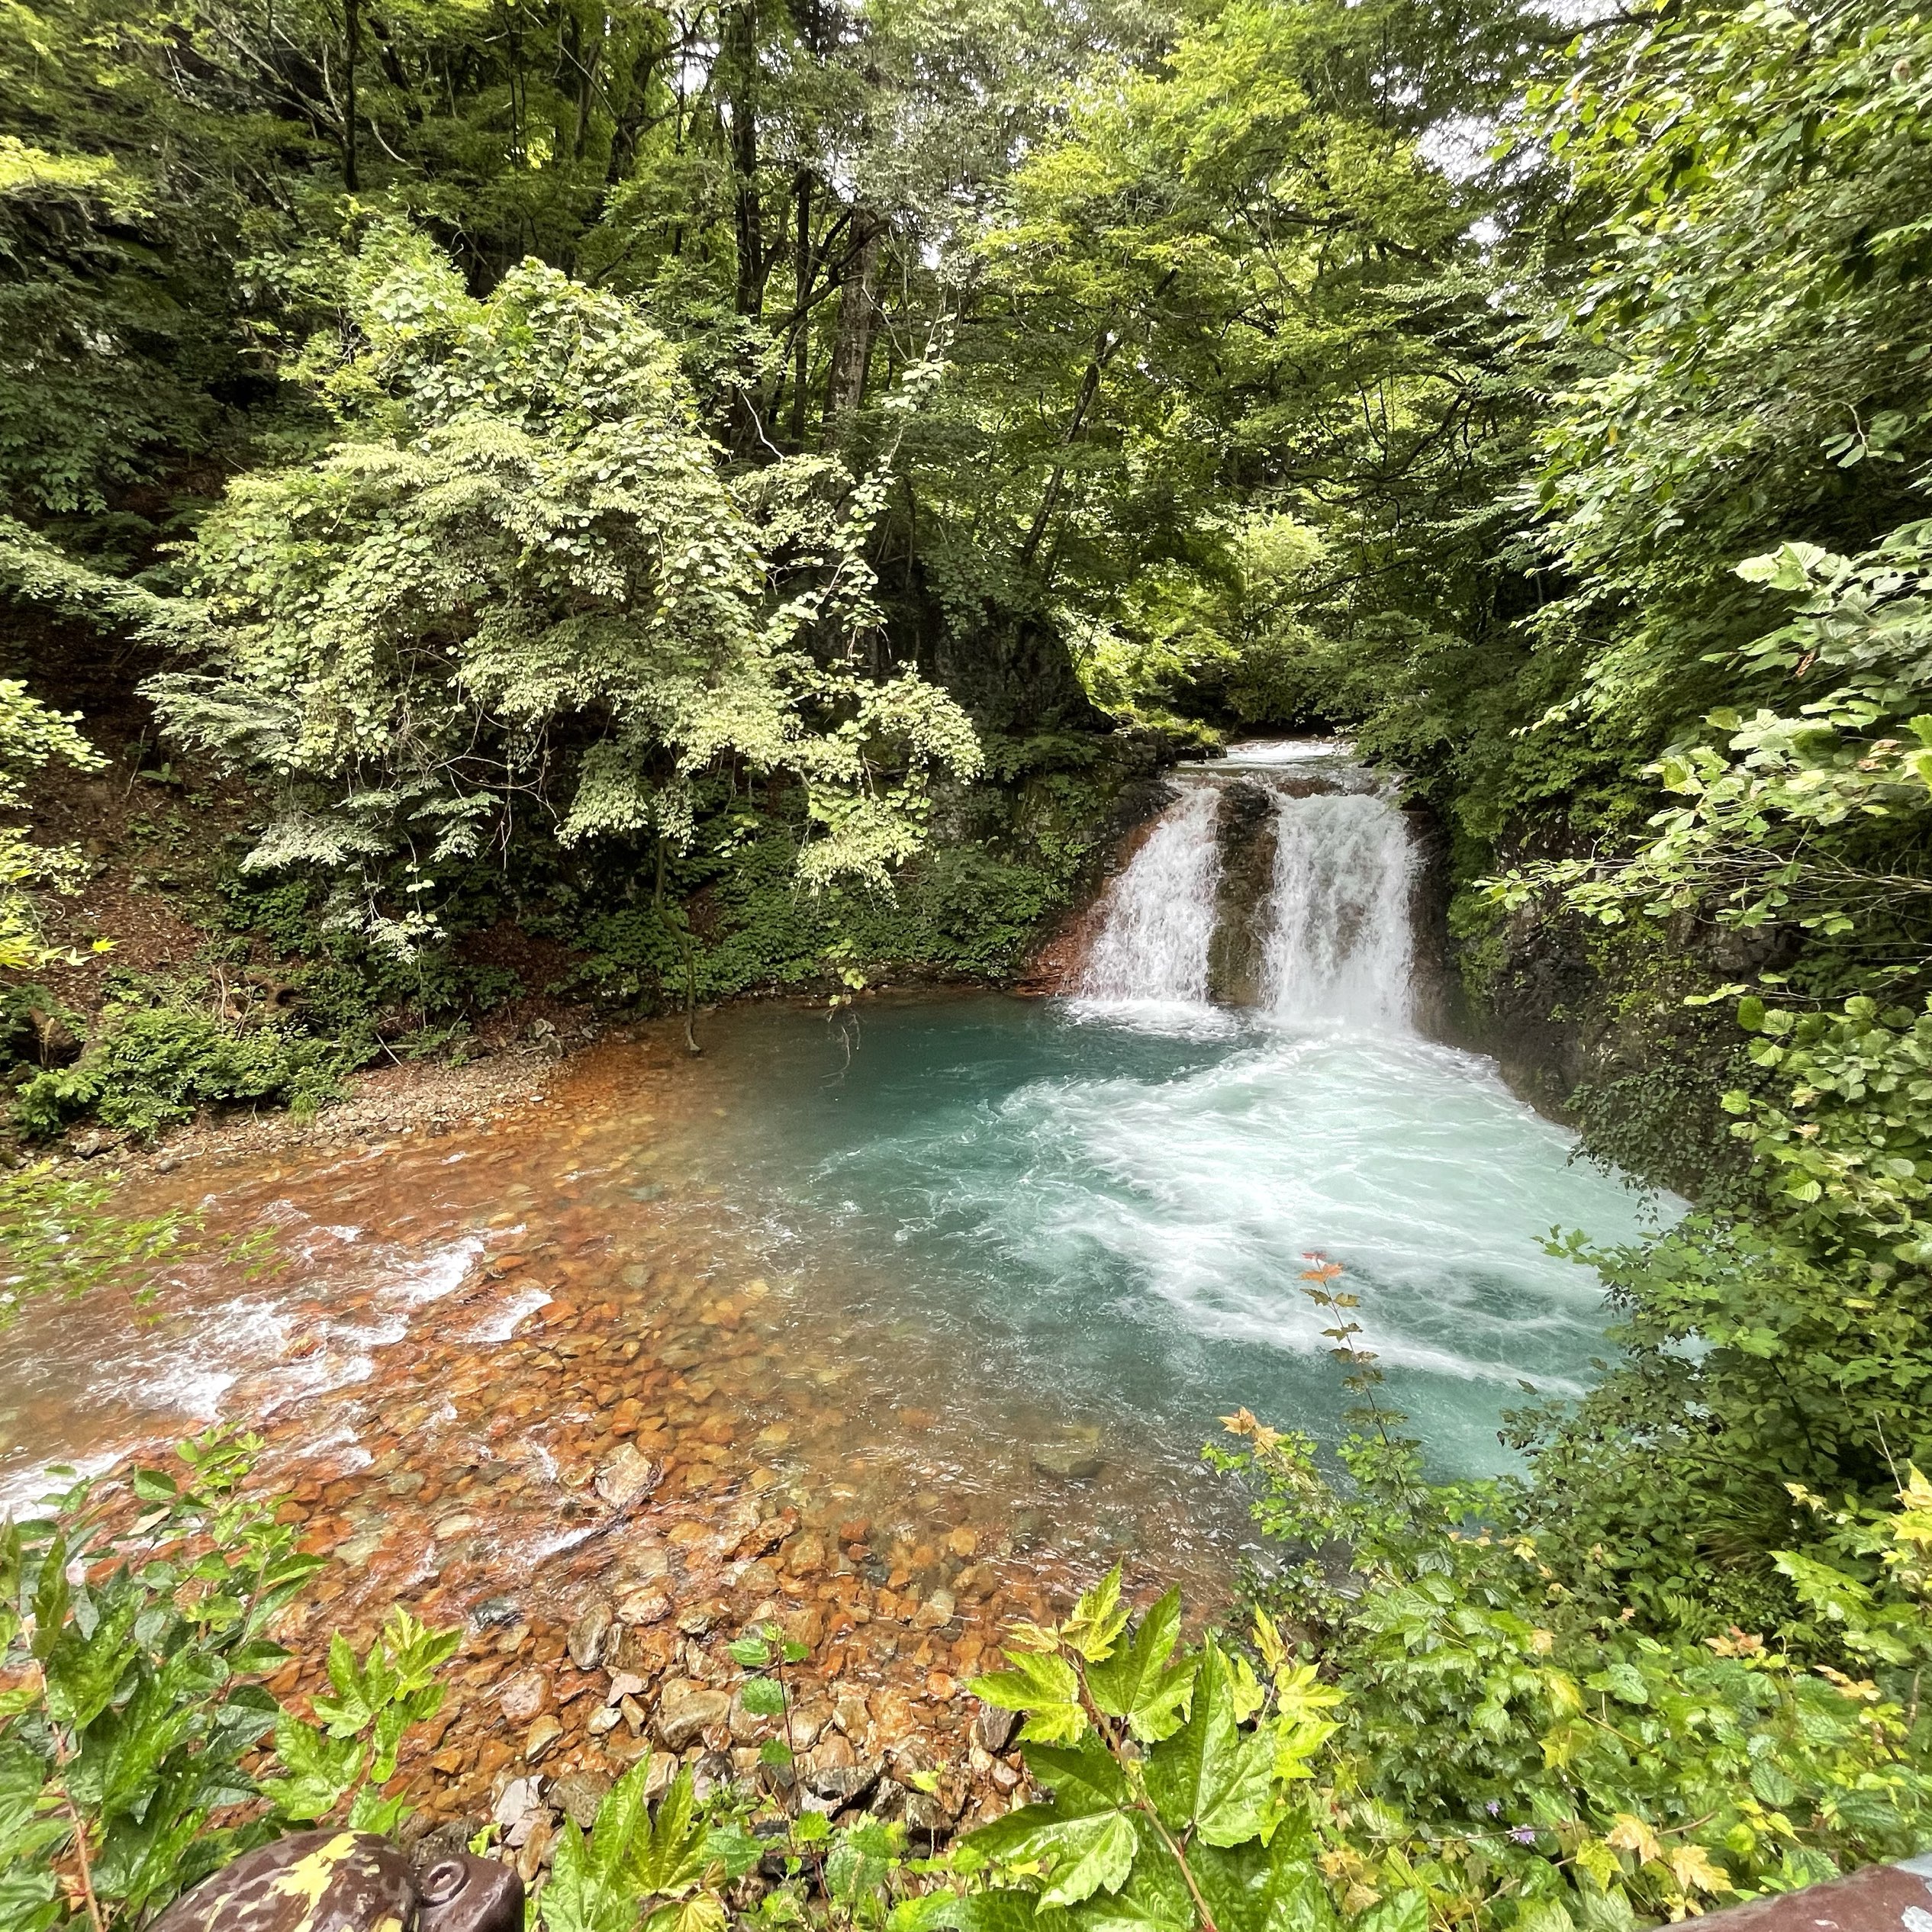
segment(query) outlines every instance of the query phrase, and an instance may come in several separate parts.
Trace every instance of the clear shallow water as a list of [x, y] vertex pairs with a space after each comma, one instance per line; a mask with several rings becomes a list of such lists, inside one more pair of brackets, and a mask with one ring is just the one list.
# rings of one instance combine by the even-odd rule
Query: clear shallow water
[[[382, 1537], [358, 1588], [437, 1589], [452, 1610], [519, 1576], [565, 1603], [623, 1552], [571, 1525], [590, 1470], [631, 1426], [672, 1465], [665, 1493], [703, 1522], [775, 1483], [811, 1522], [865, 1520], [906, 1562], [966, 1531], [1017, 1599], [1138, 1550], [1144, 1572], [1212, 1597], [1248, 1533], [1240, 1496], [1200, 1466], [1199, 1448], [1235, 1406], [1331, 1441], [1344, 1399], [1302, 1279], [1310, 1249], [1339, 1262], [1399, 1402], [1444, 1474], [1497, 1468], [1496, 1421], [1528, 1379], [1547, 1393], [1582, 1386], [1602, 1322], [1596, 1278], [1541, 1249], [1555, 1225], [1615, 1239], [1643, 1225], [1641, 1199], [1568, 1156], [1568, 1138], [1512, 1099], [1485, 1061], [1401, 1034], [1295, 1030], [1207, 1008], [921, 994], [870, 997], [845, 1013], [776, 1003], [700, 1016], [704, 1058], [688, 1059], [675, 1027], [601, 1048], [559, 1074], [548, 1102], [485, 1133], [201, 1166], [165, 1183], [204, 1207], [214, 1246], [179, 1267], [148, 1325], [111, 1299], [33, 1309], [0, 1341], [0, 1492], [15, 1505], [41, 1491], [36, 1467], [54, 1459], [99, 1465], [217, 1416], [264, 1428], [278, 1481], [320, 1481], [356, 1550]], [[488, 1506], [474, 1550], [453, 1568], [430, 1550], [438, 1492]], [[272, 1230], [280, 1265], [252, 1279], [219, 1241]], [[1070, 1479], [1069, 1454], [1100, 1467]]]

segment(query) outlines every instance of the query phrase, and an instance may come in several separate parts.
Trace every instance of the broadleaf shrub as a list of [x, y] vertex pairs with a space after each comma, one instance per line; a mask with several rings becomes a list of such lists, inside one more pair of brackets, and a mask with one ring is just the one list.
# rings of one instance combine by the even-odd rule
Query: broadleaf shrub
[[263, 1682], [288, 1657], [272, 1634], [278, 1618], [327, 1560], [298, 1550], [295, 1528], [275, 1520], [280, 1498], [246, 1489], [259, 1440], [219, 1431], [179, 1445], [180, 1473], [144, 1468], [122, 1484], [84, 1479], [56, 1499], [52, 1512], [0, 1529], [0, 1917], [12, 1932], [130, 1932], [168, 1901], [241, 1852], [305, 1822], [340, 1814], [352, 1829], [393, 1830], [406, 1808], [381, 1792], [407, 1727], [433, 1715], [443, 1696], [434, 1675], [456, 1646], [458, 1631], [430, 1631], [399, 1608], [362, 1660], [338, 1635], [329, 1659], [334, 1697], [317, 1699], [315, 1726], [282, 1708]]
[[189, 1118], [203, 1105], [255, 1103], [314, 1104], [333, 1096], [352, 1059], [342, 1046], [273, 1026], [237, 1029], [204, 1010], [169, 1004], [143, 1009], [112, 1010], [74, 1065], [37, 1073], [20, 1088], [14, 1104], [14, 1122], [31, 1138], [50, 1138], [76, 1119], [90, 1116], [107, 1129], [144, 1138]]

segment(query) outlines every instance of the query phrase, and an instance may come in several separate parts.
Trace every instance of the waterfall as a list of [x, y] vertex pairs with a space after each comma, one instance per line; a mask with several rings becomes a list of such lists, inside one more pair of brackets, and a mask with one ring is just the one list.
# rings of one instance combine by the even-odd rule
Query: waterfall
[[1402, 1034], [1411, 1030], [1413, 940], [1410, 899], [1415, 861], [1406, 819], [1356, 767], [1343, 773], [1354, 788], [1312, 792], [1264, 783], [1251, 812], [1235, 803], [1257, 782], [1245, 778], [1225, 802], [1219, 784], [1196, 783], [1165, 810], [1129, 863], [1111, 883], [1097, 907], [1096, 928], [1074, 992], [1084, 1001], [1164, 1009], [1145, 1016], [1164, 1030], [1177, 1020], [1190, 1033], [1204, 1021], [1225, 1026], [1209, 1002], [1250, 1003], [1288, 1026], [1346, 1027]]
[[1386, 800], [1368, 791], [1279, 797], [1273, 888], [1264, 968], [1264, 1004], [1287, 1022], [1338, 1022], [1385, 1031], [1407, 1031], [1410, 1022], [1412, 945], [1410, 901], [1414, 858], [1406, 821]]
[[1077, 990], [1090, 1000], [1202, 1004], [1207, 998], [1209, 948], [1215, 925], [1220, 860], [1215, 837], [1219, 795], [1212, 786], [1193, 787], [1166, 811], [1129, 865], [1109, 887], [1100, 909], [1100, 923]]

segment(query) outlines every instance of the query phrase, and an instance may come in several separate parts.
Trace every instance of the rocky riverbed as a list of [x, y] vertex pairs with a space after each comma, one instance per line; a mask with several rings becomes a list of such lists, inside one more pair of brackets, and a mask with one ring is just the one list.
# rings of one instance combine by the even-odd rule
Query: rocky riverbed
[[[700, 1785], [787, 1778], [761, 1765], [761, 1745], [786, 1729], [796, 1757], [787, 1801], [836, 1814], [861, 1809], [935, 1837], [1010, 1804], [1023, 1779], [1007, 1723], [966, 1691], [1013, 1618], [1057, 1615], [1110, 1551], [1066, 1534], [1146, 1496], [1146, 1477], [1074, 1426], [996, 1441], [983, 1420], [921, 1397], [900, 1338], [798, 1312], [792, 1279], [739, 1239], [695, 1154], [736, 1098], [667, 1028], [560, 1063], [496, 1071], [494, 1102], [380, 1113], [391, 1135], [208, 1137], [150, 1165], [129, 1205], [197, 1204], [203, 1232], [143, 1325], [122, 1307], [32, 1308], [7, 1342], [16, 1494], [30, 1450], [105, 1466], [212, 1416], [250, 1424], [266, 1438], [259, 1469], [307, 1548], [333, 1560], [279, 1634], [296, 1655], [272, 1686], [298, 1704], [320, 1688], [331, 1633], [365, 1647], [392, 1603], [464, 1634], [443, 1711], [405, 1750], [398, 1774], [423, 1831], [498, 1824], [527, 1875], [542, 1864], [562, 1817], [587, 1814], [610, 1781], [645, 1757], [655, 1785], [691, 1764]], [[789, 1673], [789, 1724], [746, 1711], [729, 1643], [771, 1623], [808, 1653]]]

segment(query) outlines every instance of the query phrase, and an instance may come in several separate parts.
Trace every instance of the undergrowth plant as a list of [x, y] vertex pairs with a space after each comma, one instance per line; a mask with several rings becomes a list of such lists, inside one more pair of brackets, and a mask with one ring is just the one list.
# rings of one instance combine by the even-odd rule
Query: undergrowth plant
[[1932, 1543], [1932, 1489], [1910, 1470], [1892, 1509], [1830, 1505], [1798, 1486], [1792, 1505], [1821, 1521], [1815, 1542], [1776, 1555], [1802, 1608], [1771, 1630], [1644, 1628], [1637, 1607], [1570, 1584], [1523, 1519], [1535, 1518], [1533, 1492], [1518, 1480], [1433, 1483], [1352, 1314], [1357, 1298], [1331, 1288], [1335, 1265], [1316, 1257], [1315, 1295], [1357, 1400], [1330, 1467], [1308, 1435], [1273, 1429], [1244, 1410], [1225, 1419], [1240, 1447], [1208, 1450], [1209, 1460], [1251, 1483], [1254, 1517], [1278, 1560], [1255, 1587], [1339, 1695], [1335, 1734], [1321, 1769], [1322, 1865], [1347, 1914], [1414, 1889], [1433, 1920], [1546, 1932], [1626, 1927], [1792, 1888], [1932, 1846], [1932, 1744], [1918, 1690], [1929, 1635], [1925, 1556]]
[[302, 1824], [340, 1814], [352, 1829], [394, 1830], [406, 1808], [383, 1792], [407, 1729], [434, 1715], [444, 1696], [435, 1673], [455, 1650], [459, 1632], [430, 1631], [398, 1608], [361, 1660], [338, 1634], [328, 1658], [333, 1695], [316, 1698], [312, 1724], [282, 1707], [263, 1682], [289, 1656], [271, 1634], [278, 1618], [327, 1560], [296, 1549], [295, 1528], [275, 1520], [279, 1499], [246, 1489], [259, 1440], [219, 1430], [179, 1444], [180, 1473], [138, 1470], [124, 1492], [118, 1483], [83, 1479], [54, 1500], [51, 1512], [0, 1531], [0, 1921], [12, 1932], [130, 1932], [168, 1901], [241, 1852]]
[[[1026, 1713], [1021, 1736], [1029, 1771], [1051, 1795], [968, 1834], [954, 1859], [955, 1871], [987, 1885], [935, 1911], [974, 1932], [998, 1932], [1032, 1921], [1087, 1929], [1139, 1926], [1146, 1932], [1260, 1932], [1273, 1927], [1325, 1927], [1335, 1920], [1320, 1869], [1315, 1817], [1304, 1794], [1318, 1753], [1333, 1733], [1341, 1694], [1293, 1655], [1268, 1617], [1257, 1617], [1254, 1635], [1262, 1671], [1211, 1633], [1196, 1650], [1180, 1651], [1180, 1596], [1171, 1592], [1132, 1624], [1116, 1568], [1058, 1625], [1019, 1624], [1006, 1653], [1009, 1667], [974, 1680], [974, 1692], [994, 1705]], [[1404, 1899], [1377, 1922], [1378, 1932], [1412, 1921]]]
[[42, 1160], [0, 1173], [0, 1331], [11, 1325], [27, 1299], [46, 1293], [76, 1296], [114, 1281], [129, 1282], [137, 1300], [150, 1291], [156, 1268], [181, 1248], [193, 1224], [178, 1209], [141, 1217], [114, 1213], [108, 1208], [121, 1177], [118, 1173], [72, 1172]]

